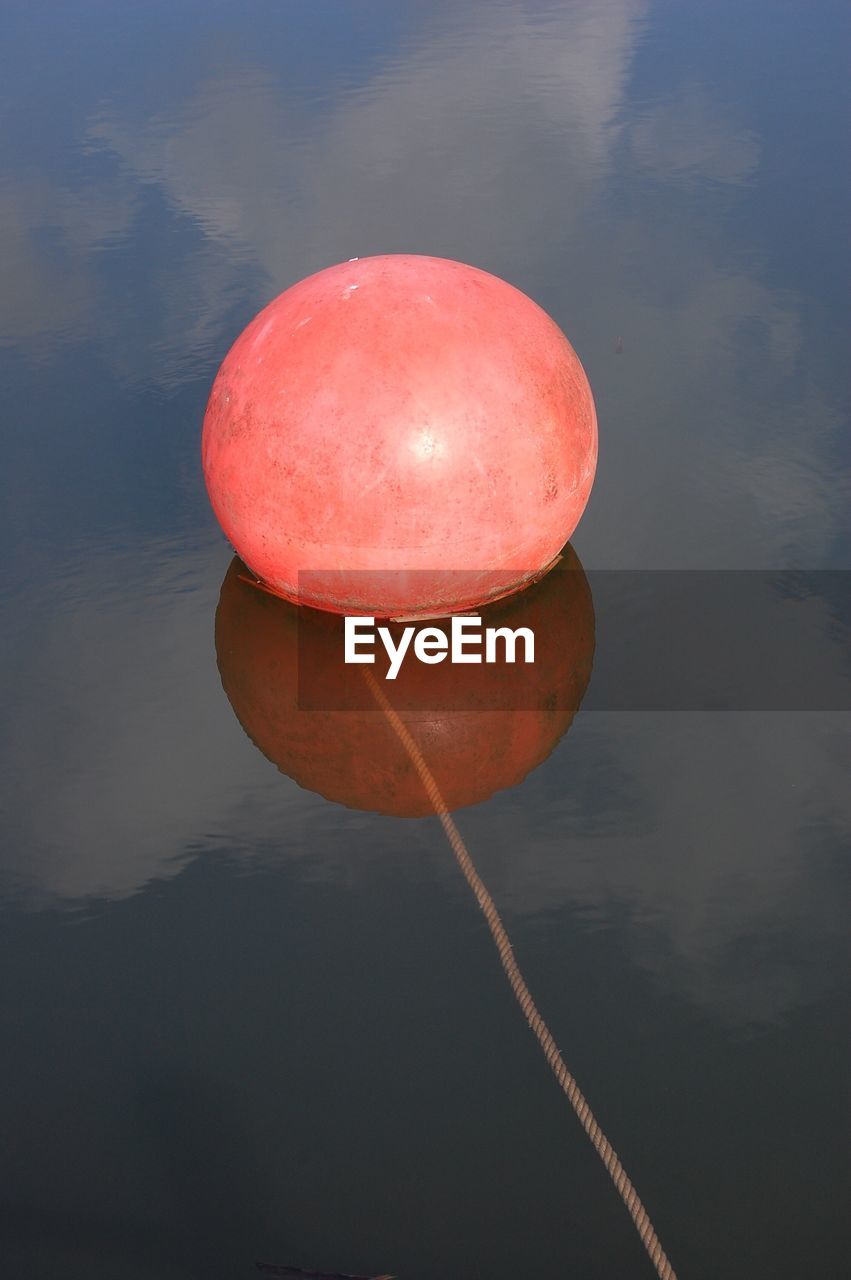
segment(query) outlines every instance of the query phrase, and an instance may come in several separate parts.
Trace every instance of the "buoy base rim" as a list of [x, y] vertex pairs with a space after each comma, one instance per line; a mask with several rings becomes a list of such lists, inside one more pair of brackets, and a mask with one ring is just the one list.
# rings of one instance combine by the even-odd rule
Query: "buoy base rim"
[[378, 606], [371, 608], [361, 606], [347, 607], [340, 602], [320, 599], [317, 595], [309, 595], [304, 592], [289, 592], [276, 587], [250, 572], [239, 573], [239, 579], [258, 590], [296, 606], [339, 615], [373, 617], [380, 621], [388, 621], [397, 623], [424, 622], [448, 617], [474, 614], [478, 610], [525, 590], [543, 579], [564, 557], [560, 552], [541, 569], [531, 573], [526, 572], [477, 600], [464, 600], [454, 607], [435, 607], [426, 603], [421, 610], [402, 614], [390, 613]]

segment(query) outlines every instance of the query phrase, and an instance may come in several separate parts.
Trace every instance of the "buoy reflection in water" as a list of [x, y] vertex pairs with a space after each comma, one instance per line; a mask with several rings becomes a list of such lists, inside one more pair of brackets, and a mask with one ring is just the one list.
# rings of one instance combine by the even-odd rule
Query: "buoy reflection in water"
[[[216, 652], [223, 687], [245, 732], [270, 761], [302, 786], [348, 807], [415, 818], [434, 812], [417, 773], [367, 688], [361, 666], [344, 664], [342, 617], [301, 608], [266, 593], [244, 579], [251, 576], [237, 557], [224, 578], [216, 618]], [[481, 802], [497, 791], [517, 784], [549, 755], [572, 723], [589, 681], [594, 651], [594, 614], [589, 584], [575, 553], [569, 546], [555, 569], [528, 590], [480, 610], [483, 626], [531, 628], [535, 636], [535, 663], [465, 665], [405, 663], [396, 680], [383, 686], [423, 753], [450, 810]], [[306, 709], [312, 693], [321, 688], [321, 707]], [[383, 681], [380, 648], [371, 671]], [[449, 632], [449, 619], [428, 623]]]

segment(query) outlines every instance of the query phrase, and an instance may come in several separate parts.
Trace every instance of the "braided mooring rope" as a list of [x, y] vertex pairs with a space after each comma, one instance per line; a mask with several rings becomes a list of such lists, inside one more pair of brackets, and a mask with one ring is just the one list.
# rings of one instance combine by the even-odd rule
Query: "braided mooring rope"
[[603, 1133], [577, 1083], [564, 1062], [550, 1031], [539, 1012], [515, 960], [511, 944], [492, 898], [477, 872], [456, 825], [447, 809], [435, 780], [416, 742], [370, 671], [362, 670], [372, 694], [414, 765], [443, 828], [460, 868], [482, 911], [497, 949], [501, 963], [517, 1000], [555, 1076], [618, 1191], [660, 1280], [677, 1280], [675, 1271], [665, 1253], [641, 1200], [611, 1144]]

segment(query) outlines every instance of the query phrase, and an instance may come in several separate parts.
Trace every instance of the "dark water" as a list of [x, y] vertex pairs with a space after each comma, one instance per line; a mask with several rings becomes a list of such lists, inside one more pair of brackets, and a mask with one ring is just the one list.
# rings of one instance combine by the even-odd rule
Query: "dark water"
[[[373, 754], [326, 719], [286, 741], [286, 777], [246, 737], [221, 686], [214, 644], [215, 608], [231, 556], [208, 507], [199, 467], [199, 427], [211, 379], [230, 342], [266, 299], [315, 269], [355, 255], [408, 250], [461, 259], [502, 275], [543, 303], [572, 339], [595, 389], [602, 438], [598, 481], [573, 544], [587, 570], [832, 570], [787, 673], [841, 664], [849, 559], [847, 453], [848, 7], [843, 3], [494, 2], [126, 3], [5, 0], [0, 17], [0, 141], [3, 603], [0, 1130], [2, 1275], [80, 1280], [238, 1280], [257, 1260], [410, 1279], [651, 1276], [636, 1234], [513, 1002], [484, 925], [435, 817], [405, 818], [343, 807], [307, 786], [389, 809]], [[509, 734], [493, 720], [450, 767], [471, 789], [456, 821], [508, 927], [519, 963], [561, 1049], [637, 1185], [681, 1278], [838, 1276], [848, 1195], [844, 911], [849, 840], [848, 715], [825, 701], [744, 700], [721, 712], [665, 700], [666, 652], [653, 673], [659, 697], [632, 709], [594, 688], [564, 736], [526, 744], [518, 765], [486, 753]], [[597, 650], [616, 666], [631, 644], [598, 591]], [[733, 610], [717, 653], [752, 628]], [[553, 662], [575, 657], [569, 630]]]

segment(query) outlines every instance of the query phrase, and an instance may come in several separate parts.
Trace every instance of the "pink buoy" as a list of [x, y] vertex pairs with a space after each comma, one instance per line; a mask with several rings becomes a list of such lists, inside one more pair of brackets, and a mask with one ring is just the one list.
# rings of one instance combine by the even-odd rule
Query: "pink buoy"
[[521, 588], [546, 571], [577, 525], [591, 491], [597, 459], [597, 423], [591, 390], [579, 360], [564, 334], [539, 306], [508, 283], [477, 268], [430, 256], [394, 255], [352, 260], [326, 269], [290, 287], [255, 317], [230, 349], [215, 379], [205, 416], [202, 451], [205, 477], [213, 508], [234, 549], [264, 585], [291, 600], [336, 612], [398, 616], [440, 614], [474, 607]]

